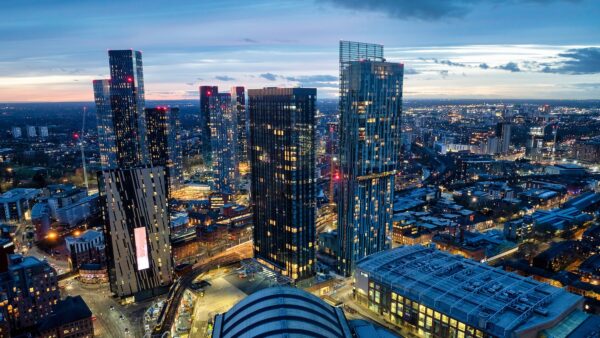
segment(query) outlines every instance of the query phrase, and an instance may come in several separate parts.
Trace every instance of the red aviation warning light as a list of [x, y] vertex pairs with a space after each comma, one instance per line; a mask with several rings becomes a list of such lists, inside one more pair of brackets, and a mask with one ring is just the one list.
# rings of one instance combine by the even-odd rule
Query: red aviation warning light
[[73, 135], [73, 138], [77, 140], [78, 140], [80, 136], [76, 131]]
[[131, 77], [127, 77], [127, 82], [132, 83], [133, 82], [133, 78]]

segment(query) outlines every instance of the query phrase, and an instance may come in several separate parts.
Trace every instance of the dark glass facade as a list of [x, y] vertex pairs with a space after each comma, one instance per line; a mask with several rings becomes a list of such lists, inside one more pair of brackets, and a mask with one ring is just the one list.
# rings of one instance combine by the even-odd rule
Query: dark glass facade
[[94, 97], [96, 108], [96, 115], [98, 139], [100, 154], [100, 161], [103, 169], [113, 168], [116, 167], [116, 150], [114, 129], [110, 95], [110, 79], [93, 80]]
[[179, 110], [178, 108], [160, 107], [155, 108], [149, 108], [145, 111], [147, 123], [147, 138], [150, 162], [154, 166], [161, 166], [165, 168], [165, 174], [167, 185], [167, 195], [170, 196], [170, 192], [178, 188], [183, 184], [182, 163], [182, 155], [181, 144]]
[[130, 167], [147, 163], [146, 134], [146, 123], [144, 113], [145, 102], [143, 73], [141, 52], [130, 50], [109, 50], [110, 73], [111, 77], [110, 88], [111, 105], [115, 135], [117, 166], [122, 167]]
[[246, 163], [248, 160], [248, 120], [246, 106], [245, 88], [241, 86], [231, 87], [231, 96], [237, 112], [237, 155], [239, 163]]
[[200, 115], [199, 117], [200, 123], [199, 125], [200, 129], [201, 151], [205, 165], [210, 165], [212, 160], [211, 138], [210, 119], [210, 96], [218, 94], [218, 86], [199, 86], [199, 93]]
[[340, 170], [341, 174], [340, 197], [338, 205], [338, 224], [339, 248], [338, 267], [341, 274], [348, 275], [352, 273], [356, 261], [369, 255], [389, 248], [388, 234], [391, 234], [394, 185], [400, 142], [400, 128], [402, 105], [403, 64], [374, 61], [353, 61], [348, 63], [343, 75], [347, 86], [340, 119]]
[[251, 202], [253, 209], [254, 235], [254, 256], [262, 262], [294, 280], [302, 279], [314, 275], [315, 261], [315, 213], [316, 209], [315, 154], [315, 111], [316, 89], [306, 88], [266, 88], [248, 91], [249, 101], [251, 187]]
[[228, 93], [218, 93], [211, 96], [209, 100], [210, 110], [211, 141], [212, 155], [212, 164], [215, 188], [219, 192], [236, 193], [239, 173], [238, 169], [237, 116], [236, 103], [232, 101], [232, 96]]

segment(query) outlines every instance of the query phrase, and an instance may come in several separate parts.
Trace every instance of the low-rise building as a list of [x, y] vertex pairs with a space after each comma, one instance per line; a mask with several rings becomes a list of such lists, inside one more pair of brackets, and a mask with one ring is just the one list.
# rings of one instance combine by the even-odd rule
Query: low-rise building
[[69, 227], [74, 227], [100, 211], [99, 204], [99, 194], [97, 193], [89, 196], [86, 196], [79, 200], [56, 210], [56, 218], [58, 222]]
[[70, 255], [69, 264], [72, 270], [78, 270], [83, 265], [93, 263], [104, 266], [106, 262], [105, 245], [104, 237], [102, 232], [94, 230], [87, 230], [79, 236], [69, 236], [65, 238], [66, 247]]
[[327, 337], [350, 338], [393, 338], [398, 336], [383, 328], [365, 321], [348, 321], [341, 307], [334, 307], [318, 297], [305, 291], [289, 287], [271, 287], [257, 292], [243, 299], [226, 312], [215, 316], [212, 338], [247, 337]]
[[21, 221], [30, 218], [30, 211], [34, 204], [36, 199], [40, 193], [40, 189], [20, 188], [15, 188], [0, 195], [0, 221]]
[[39, 337], [44, 338], [94, 338], [94, 331], [91, 311], [83, 299], [79, 296], [73, 297], [69, 296], [57, 303], [50, 315], [43, 320], [38, 327]]
[[581, 323], [589, 316], [582, 311], [584, 301], [582, 297], [544, 283], [432, 248], [417, 245], [401, 247], [369, 256], [358, 262], [354, 276], [356, 300], [371, 311], [386, 318], [390, 322], [420, 336], [447, 337], [535, 337], [562, 324], [574, 314], [583, 316]]
[[542, 252], [533, 258], [533, 266], [541, 268], [549, 271], [556, 272], [564, 269], [569, 264], [578, 258], [579, 249], [580, 243], [576, 241], [563, 241], [561, 242], [555, 243], [548, 249]]
[[19, 332], [33, 328], [44, 318], [52, 312], [52, 308], [56, 305], [60, 297], [56, 272], [48, 263], [31, 256], [24, 257], [17, 254], [13, 254], [9, 256], [9, 264], [8, 271], [0, 274], [0, 297], [6, 301], [0, 302], [0, 312], [5, 312], [7, 316], [12, 332]]

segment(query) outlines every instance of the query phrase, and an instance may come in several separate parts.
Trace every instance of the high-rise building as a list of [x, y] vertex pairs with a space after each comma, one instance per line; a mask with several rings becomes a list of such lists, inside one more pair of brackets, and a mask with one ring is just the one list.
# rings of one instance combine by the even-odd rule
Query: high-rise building
[[13, 138], [17, 139], [22, 137], [22, 132], [20, 127], [15, 127], [17, 126], [13, 127], [12, 128], [12, 134]]
[[110, 94], [110, 79], [93, 80], [94, 97], [96, 108], [96, 114], [98, 142], [100, 153], [100, 162], [103, 169], [107, 169], [116, 167], [116, 149], [114, 128]]
[[237, 189], [237, 184], [239, 173], [238, 167], [237, 138], [238, 129], [237, 120], [237, 109], [230, 93], [215, 93], [209, 98], [210, 112], [211, 141], [212, 157], [212, 164], [216, 191], [234, 193]]
[[210, 113], [210, 97], [218, 93], [218, 86], [200, 86], [199, 89], [200, 117], [200, 131], [201, 147], [201, 151], [205, 165], [210, 166], [212, 154], [211, 143]]
[[49, 136], [48, 126], [41, 126], [37, 129], [39, 129], [39, 136], [43, 138], [45, 138]]
[[242, 86], [231, 87], [231, 94], [232, 100], [236, 109], [237, 115], [237, 145], [238, 163], [247, 163], [248, 159], [248, 120], [246, 106], [245, 88]]
[[350, 62], [366, 60], [375, 61], [384, 61], [384, 49], [383, 45], [350, 41], [340, 41], [339, 48], [339, 56], [340, 88], [340, 101], [339, 105], [340, 115], [342, 114], [342, 110], [346, 106], [345, 102], [347, 93], [347, 80], [345, 76], [345, 69], [349, 66]]
[[315, 149], [315, 110], [316, 88], [263, 88], [249, 91], [250, 150], [251, 182], [251, 202], [253, 209], [254, 235], [254, 256], [268, 266], [295, 280], [305, 278], [314, 274], [315, 264], [315, 247], [316, 187], [315, 168], [316, 164]]
[[501, 122], [496, 125], [496, 135], [499, 141], [498, 144], [498, 152], [502, 154], [508, 153], [510, 149], [511, 134], [511, 130], [512, 124], [509, 122]]
[[146, 142], [146, 124], [144, 110], [145, 102], [142, 57], [141, 52], [132, 50], [109, 50], [110, 76], [110, 96], [115, 138], [117, 166], [122, 167], [131, 167], [147, 163], [148, 157]]
[[344, 68], [342, 76], [345, 85], [342, 102], [340, 121], [340, 170], [341, 174], [340, 197], [338, 204], [338, 230], [340, 254], [338, 258], [338, 267], [341, 274], [350, 275], [357, 260], [374, 253], [387, 249], [389, 244], [388, 236], [392, 226], [392, 210], [394, 195], [394, 177], [396, 172], [400, 142], [402, 102], [403, 64], [363, 60], [349, 62]]
[[181, 138], [180, 129], [179, 108], [160, 107], [154, 108], [147, 108], [145, 112], [147, 123], [147, 138], [150, 162], [154, 166], [161, 166], [165, 168], [165, 174], [167, 185], [167, 197], [174, 190], [178, 189], [183, 183], [182, 162]]
[[36, 128], [35, 126], [26, 126], [27, 134], [28, 137], [32, 138], [37, 137], [37, 133]]
[[120, 297], [133, 297], [141, 299], [165, 292], [173, 279], [173, 266], [171, 254], [169, 218], [165, 187], [164, 168], [159, 167], [148, 167], [105, 170], [99, 173], [99, 177], [107, 252], [108, 271], [111, 291]]

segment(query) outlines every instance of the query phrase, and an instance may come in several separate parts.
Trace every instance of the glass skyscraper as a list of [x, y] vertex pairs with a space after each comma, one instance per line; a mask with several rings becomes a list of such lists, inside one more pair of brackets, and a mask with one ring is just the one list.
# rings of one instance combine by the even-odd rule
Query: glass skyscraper
[[96, 108], [97, 131], [101, 165], [103, 169], [113, 168], [116, 167], [116, 152], [115, 137], [111, 105], [110, 96], [110, 79], [93, 80], [94, 96]]
[[248, 155], [247, 151], [248, 145], [248, 122], [246, 106], [245, 88], [241, 86], [236, 86], [231, 88], [231, 94], [232, 100], [235, 106], [237, 114], [237, 145], [238, 163], [247, 163], [248, 159]]
[[359, 42], [349, 41], [340, 41], [339, 48], [340, 91], [339, 95], [340, 105], [339, 103], [340, 115], [341, 115], [345, 106], [344, 100], [345, 102], [347, 91], [347, 81], [344, 75], [345, 69], [349, 66], [350, 62], [355, 61], [369, 60], [372, 61], [384, 61], [384, 49], [383, 45], [377, 44]]
[[146, 142], [146, 124], [144, 110], [145, 104], [143, 72], [141, 52], [132, 50], [109, 50], [110, 78], [110, 94], [115, 136], [117, 163], [119, 167], [130, 167], [147, 163], [148, 157]]
[[205, 165], [210, 166], [211, 164], [212, 151], [211, 146], [210, 110], [210, 96], [218, 94], [218, 86], [199, 86], [199, 93], [200, 115], [199, 117], [200, 125], [199, 123], [201, 146], [201, 152]]
[[147, 108], [145, 112], [147, 123], [147, 138], [150, 162], [154, 166], [160, 166], [164, 167], [167, 186], [167, 197], [174, 190], [178, 189], [183, 183], [182, 155], [179, 112], [179, 108], [159, 107], [154, 108]]
[[316, 187], [315, 168], [316, 164], [315, 149], [315, 110], [316, 88], [265, 88], [248, 91], [249, 100], [250, 148], [249, 154], [251, 170], [251, 202], [253, 209], [254, 235], [254, 256], [264, 264], [295, 280], [307, 278], [315, 274], [315, 245]]
[[237, 189], [238, 178], [239, 174], [238, 167], [237, 137], [238, 131], [236, 103], [232, 101], [232, 96], [228, 93], [214, 93], [209, 97], [210, 115], [210, 119], [212, 159], [213, 174], [216, 190], [221, 192], [234, 193]]
[[400, 141], [400, 130], [402, 103], [403, 64], [366, 60], [359, 57], [360, 61], [349, 61], [342, 67], [342, 82], [344, 87], [340, 101], [340, 169], [341, 175], [340, 198], [338, 205], [338, 232], [339, 240], [338, 267], [341, 274], [350, 275], [357, 260], [374, 253], [384, 250], [389, 247], [388, 234], [391, 230], [392, 224], [394, 185]]

